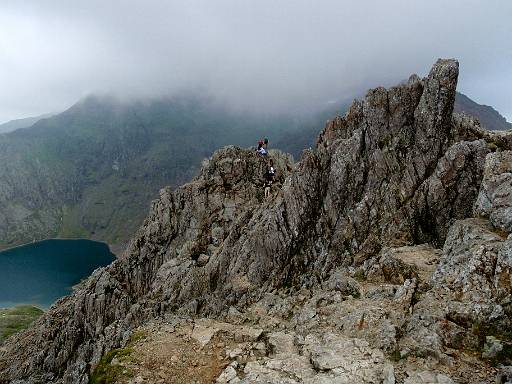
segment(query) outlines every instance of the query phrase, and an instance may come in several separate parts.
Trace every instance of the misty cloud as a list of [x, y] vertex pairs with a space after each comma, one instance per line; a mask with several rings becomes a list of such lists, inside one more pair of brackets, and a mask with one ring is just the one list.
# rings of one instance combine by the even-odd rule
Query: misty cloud
[[418, 0], [368, 1], [314, 0], [120, 1], [1, 1], [0, 10], [0, 121], [62, 110], [90, 93], [111, 93], [128, 98], [157, 97], [193, 90], [209, 94], [233, 107], [259, 111], [295, 111], [305, 108], [318, 108], [330, 101], [350, 98], [378, 85], [388, 86], [406, 78], [414, 72], [424, 76], [437, 57], [457, 57], [461, 63], [459, 89], [478, 102], [491, 105], [512, 120], [510, 93], [512, 87], [512, 23], [512, 2], [506, 0], [482, 1], [470, 0]]

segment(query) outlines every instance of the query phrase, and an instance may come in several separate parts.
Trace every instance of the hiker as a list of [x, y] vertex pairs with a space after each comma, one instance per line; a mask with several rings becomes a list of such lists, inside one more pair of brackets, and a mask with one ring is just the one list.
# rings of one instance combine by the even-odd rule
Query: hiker
[[265, 177], [264, 188], [264, 194], [265, 198], [268, 198], [270, 196], [270, 192], [273, 180], [269, 173], [267, 173]]
[[265, 150], [269, 149], [266, 147], [268, 147], [269, 139], [266, 137], [265, 137], [263, 142], [263, 146], [265, 149]]
[[257, 155], [262, 156], [266, 156], [267, 154], [267, 152], [264, 147], [264, 142], [261, 138], [258, 142], [258, 146], [256, 151]]
[[268, 172], [271, 176], [273, 180], [275, 174], [275, 170], [273, 166], [273, 161], [271, 158], [269, 162], [269, 167]]
[[271, 186], [272, 186], [275, 174], [275, 170], [273, 166], [273, 162], [274, 161], [270, 160], [270, 165], [265, 175], [264, 190], [264, 195], [267, 199], [270, 195]]
[[260, 139], [258, 143], [258, 147], [256, 151], [258, 155], [264, 157], [268, 155], [267, 150], [266, 150], [264, 145], [264, 141]]

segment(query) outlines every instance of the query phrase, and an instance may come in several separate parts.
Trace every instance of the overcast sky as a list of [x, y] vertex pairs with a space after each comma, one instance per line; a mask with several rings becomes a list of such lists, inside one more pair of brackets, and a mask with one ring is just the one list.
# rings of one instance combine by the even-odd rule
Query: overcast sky
[[493, 106], [512, 121], [512, 0], [350, 0], [189, 0], [171, 1], [89, 0], [35, 1], [0, 0], [0, 121], [63, 110], [84, 96], [96, 93], [112, 93], [129, 98], [155, 97], [175, 94], [191, 89], [207, 93], [236, 107], [254, 110], [282, 111], [321, 106], [329, 101], [356, 96], [370, 87], [392, 85], [414, 73], [424, 76], [437, 57], [454, 57], [460, 60], [459, 90], [478, 102]]

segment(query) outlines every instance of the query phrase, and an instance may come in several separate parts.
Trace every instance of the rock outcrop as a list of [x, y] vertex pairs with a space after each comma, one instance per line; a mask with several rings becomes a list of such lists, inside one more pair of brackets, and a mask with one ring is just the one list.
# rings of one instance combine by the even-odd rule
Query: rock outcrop
[[[196, 317], [221, 317], [250, 310], [254, 304], [264, 308], [262, 318], [276, 310], [285, 330], [267, 337], [271, 352], [224, 372], [224, 382], [281, 382], [298, 383], [357, 382], [372, 383], [453, 382], [439, 366], [454, 361], [450, 350], [478, 350], [487, 335], [506, 337], [495, 330], [510, 326], [511, 263], [510, 228], [510, 136], [485, 132], [470, 118], [452, 116], [459, 65], [455, 60], [439, 60], [424, 80], [413, 74], [407, 83], [387, 90], [383, 88], [372, 89], [362, 101], [355, 101], [345, 116], [332, 119], [321, 133], [315, 149], [306, 151], [296, 166], [283, 153], [271, 152], [279, 177], [269, 200], [262, 197], [261, 178], [266, 164], [252, 152], [233, 147], [222, 149], [203, 165], [199, 177], [174, 191], [164, 189], [122, 258], [95, 273], [70, 296], [59, 301], [33, 327], [11, 339], [0, 350], [0, 381], [86, 383], [91, 370], [105, 352], [125, 344], [133, 328], [168, 314]], [[269, 294], [286, 291], [292, 298], [281, 306], [265, 304]], [[409, 357], [425, 359], [423, 365], [410, 365]], [[261, 317], [253, 321], [263, 328]], [[496, 323], [497, 328], [483, 326]]]

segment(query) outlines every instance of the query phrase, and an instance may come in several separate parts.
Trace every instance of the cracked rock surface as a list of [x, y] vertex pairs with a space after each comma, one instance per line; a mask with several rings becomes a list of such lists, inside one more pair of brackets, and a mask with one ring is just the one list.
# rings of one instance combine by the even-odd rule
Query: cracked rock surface
[[236, 334], [231, 327], [207, 323], [213, 320], [253, 329], [235, 337], [217, 382], [348, 383], [476, 382], [491, 383], [499, 373], [480, 352], [488, 335], [507, 343], [511, 317], [511, 282], [512, 250], [510, 238], [510, 134], [484, 132], [473, 119], [452, 115], [459, 67], [455, 60], [438, 60], [424, 79], [414, 75], [403, 85], [370, 90], [363, 100], [355, 101], [345, 116], [332, 119], [320, 134], [315, 149], [305, 151], [299, 163], [293, 165], [289, 156], [274, 150], [270, 154], [278, 173], [270, 199], [263, 199], [261, 185], [266, 162], [250, 151], [228, 146], [216, 152], [195, 179], [174, 191], [165, 188], [153, 203], [149, 215], [120, 260], [96, 272], [68, 297], [61, 299], [29, 329], [7, 340], [0, 348], [0, 382], [53, 383], [87, 383], [91, 372], [106, 352], [126, 345], [134, 329], [167, 316], [180, 316], [199, 323], [190, 337], [203, 347], [224, 332]]

